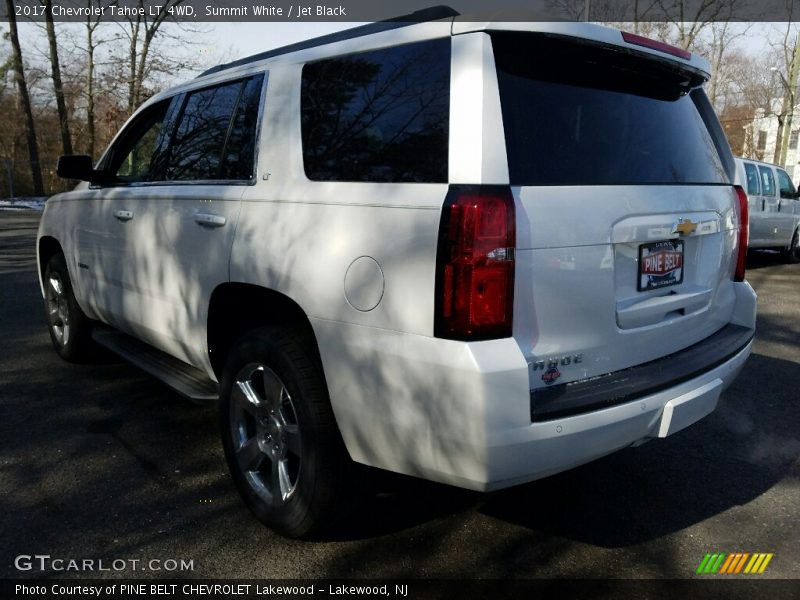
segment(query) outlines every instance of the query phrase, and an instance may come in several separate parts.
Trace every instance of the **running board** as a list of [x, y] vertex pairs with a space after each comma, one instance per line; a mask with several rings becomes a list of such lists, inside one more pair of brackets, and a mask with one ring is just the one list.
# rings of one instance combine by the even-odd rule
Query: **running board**
[[95, 326], [91, 335], [95, 342], [121, 357], [152, 376], [160, 380], [175, 391], [191, 400], [198, 402], [217, 401], [219, 394], [218, 384], [210, 379], [204, 372], [185, 363], [134, 338], [111, 328], [103, 326]]

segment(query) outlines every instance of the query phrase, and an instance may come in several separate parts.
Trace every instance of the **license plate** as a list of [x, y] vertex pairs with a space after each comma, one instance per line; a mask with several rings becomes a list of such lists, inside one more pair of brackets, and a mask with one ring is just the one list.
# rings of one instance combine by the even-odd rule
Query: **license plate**
[[645, 291], [679, 284], [683, 282], [684, 270], [684, 240], [668, 240], [640, 245], [639, 250], [639, 267], [637, 287], [638, 291]]

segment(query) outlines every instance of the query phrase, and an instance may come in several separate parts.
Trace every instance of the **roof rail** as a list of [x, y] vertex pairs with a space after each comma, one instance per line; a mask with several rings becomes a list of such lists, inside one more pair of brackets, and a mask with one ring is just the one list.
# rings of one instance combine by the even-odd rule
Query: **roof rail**
[[260, 53], [224, 64], [213, 67], [201, 73], [198, 77], [202, 77], [208, 75], [232, 68], [248, 64], [276, 56], [332, 43], [360, 37], [384, 31], [400, 28], [414, 24], [459, 16], [459, 12], [446, 5], [440, 5], [424, 9], [408, 14], [325, 35]]

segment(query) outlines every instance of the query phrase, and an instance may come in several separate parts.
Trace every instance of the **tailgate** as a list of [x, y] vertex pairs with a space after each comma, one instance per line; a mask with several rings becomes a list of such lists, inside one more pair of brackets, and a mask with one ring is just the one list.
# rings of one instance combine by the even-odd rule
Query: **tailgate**
[[652, 361], [693, 345], [723, 328], [730, 320], [735, 302], [732, 280], [738, 231], [737, 196], [731, 182], [734, 161], [696, 73], [675, 61], [561, 36], [513, 32], [492, 33], [503, 117], [510, 180], [517, 208], [517, 251], [514, 332], [531, 366], [531, 389], [595, 377]]

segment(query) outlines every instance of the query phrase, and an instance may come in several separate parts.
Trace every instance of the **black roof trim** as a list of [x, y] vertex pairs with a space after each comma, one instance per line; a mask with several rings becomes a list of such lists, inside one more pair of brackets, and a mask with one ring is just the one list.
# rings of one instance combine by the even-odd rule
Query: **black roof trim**
[[459, 16], [459, 12], [446, 5], [440, 5], [424, 9], [405, 15], [337, 32], [281, 47], [210, 68], [199, 75], [201, 77], [232, 68], [248, 64], [276, 56], [332, 43], [360, 37], [389, 30], [396, 29], [415, 24]]

